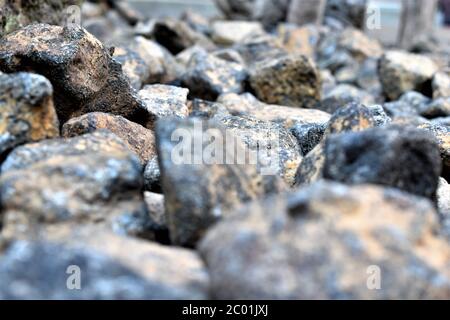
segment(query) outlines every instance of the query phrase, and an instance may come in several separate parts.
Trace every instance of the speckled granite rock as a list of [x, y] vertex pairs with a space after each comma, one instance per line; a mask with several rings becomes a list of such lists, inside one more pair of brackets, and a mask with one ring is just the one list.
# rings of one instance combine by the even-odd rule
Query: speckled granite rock
[[437, 193], [437, 198], [438, 208], [441, 220], [441, 225], [444, 232], [450, 239], [450, 186], [446, 180], [440, 177], [439, 181], [439, 185]]
[[173, 54], [177, 54], [185, 49], [197, 44], [198, 44], [205, 48], [214, 49], [214, 44], [206, 36], [192, 29], [188, 24], [183, 21], [168, 17], [166, 18], [160, 19], [154, 24], [152, 36], [156, 41], [166, 48]]
[[442, 162], [442, 175], [445, 179], [450, 180], [450, 127], [439, 125], [435, 125], [428, 123], [423, 123], [416, 126], [420, 129], [432, 134], [435, 138], [438, 144], [441, 156]]
[[130, 150], [134, 152], [140, 159], [143, 165], [156, 156], [155, 139], [153, 132], [138, 124], [132, 122], [120, 116], [111, 115], [106, 113], [95, 112], [93, 113], [89, 113], [79, 117], [73, 118], [64, 124], [62, 128], [62, 136], [67, 138], [82, 135], [87, 133], [91, 133], [97, 130], [106, 129], [110, 131], [123, 140]]
[[[436, 211], [428, 200], [392, 189], [386, 189], [369, 185], [354, 187], [328, 182], [321, 182], [288, 195], [270, 198], [266, 201], [251, 203], [211, 229], [200, 244], [200, 252], [206, 263], [211, 279], [211, 290], [213, 297], [221, 299], [419, 299], [423, 298], [448, 299], [450, 295], [450, 248], [445, 238], [440, 234]], [[379, 285], [380, 290], [372, 290]]]
[[139, 91], [139, 96], [142, 100], [148, 113], [152, 120], [151, 129], [154, 125], [154, 121], [166, 117], [175, 116], [180, 118], [184, 118], [188, 116], [189, 112], [187, 105], [187, 98], [189, 91], [188, 89], [167, 85], [153, 84], [155, 85], [148, 85]]
[[[264, 195], [268, 186], [263, 180], [267, 179], [258, 174], [256, 165], [246, 164], [238, 164], [236, 157], [235, 150], [230, 150], [229, 146], [224, 149], [221, 158], [220, 154], [206, 162], [213, 154], [211, 149], [204, 160], [204, 149], [210, 144], [203, 135], [213, 134], [222, 135], [223, 131], [217, 125], [197, 119], [181, 119], [173, 118], [158, 121], [156, 131], [159, 165], [160, 163], [162, 188], [165, 196], [165, 206], [171, 240], [176, 244], [192, 246], [201, 238], [208, 228], [221, 218], [227, 209], [231, 209], [243, 203]], [[239, 140], [235, 140], [237, 150], [243, 150]], [[190, 141], [196, 146], [192, 150]], [[171, 138], [175, 133], [175, 142]], [[183, 143], [179, 140], [182, 135]], [[232, 140], [235, 136], [229, 136]]]
[[320, 141], [315, 145], [313, 149], [306, 154], [297, 170], [295, 182], [297, 186], [311, 183], [320, 179], [323, 177], [323, 169], [325, 164], [326, 158], [325, 152], [326, 148], [326, 140], [330, 135], [348, 132], [356, 132], [365, 130], [376, 126], [376, 118], [373, 112], [368, 108], [363, 105], [356, 103], [351, 103], [340, 108], [333, 114], [326, 127]]
[[193, 54], [187, 66], [186, 72], [182, 77], [182, 84], [189, 89], [192, 97], [214, 101], [220, 94], [227, 93], [241, 93], [244, 88], [244, 82], [247, 77], [247, 73], [244, 67], [239, 64], [223, 60], [205, 52], [198, 52]]
[[17, 73], [15, 74], [0, 74], [0, 106], [1, 110], [0, 123], [0, 154], [3, 155], [15, 147], [24, 143], [36, 141], [59, 136], [59, 124], [53, 104], [53, 89], [49, 81], [42, 76], [28, 73]]
[[106, 225], [117, 233], [146, 237], [148, 218], [141, 190], [143, 186], [142, 168], [137, 157], [131, 153], [121, 140], [108, 132], [98, 132], [66, 140], [49, 140], [16, 148], [2, 166], [2, 175], [0, 179], [0, 190], [4, 228], [3, 233], [8, 235], [29, 232], [41, 228], [51, 227], [60, 224], [76, 225], [81, 224], [93, 224]]
[[246, 21], [233, 21], [219, 20], [213, 22], [211, 28], [211, 36], [214, 42], [221, 45], [232, 45], [245, 39], [246, 37], [264, 34], [265, 32], [262, 25], [258, 22]]
[[278, 59], [268, 59], [259, 63], [254, 65], [250, 72], [250, 84], [259, 99], [267, 103], [295, 107], [314, 108], [320, 99], [321, 89], [321, 84], [320, 75], [313, 61], [306, 57], [301, 55], [295, 56], [290, 56], [286, 56]]
[[0, 69], [7, 72], [12, 72], [24, 70], [37, 72], [47, 77], [51, 82], [54, 88], [55, 107], [59, 118], [62, 123], [72, 117], [93, 111], [110, 112], [144, 124], [147, 120], [145, 111], [142, 105], [121, 69], [121, 65], [112, 58], [109, 51], [104, 47], [102, 43], [85, 30], [79, 27], [62, 27], [43, 24], [33, 24], [10, 34], [0, 40]]
[[379, 64], [379, 74], [385, 95], [391, 100], [396, 100], [404, 93], [408, 91], [414, 90], [428, 95], [432, 94], [431, 83], [433, 76], [438, 70], [438, 66], [428, 57], [400, 51], [388, 51], [381, 57]]

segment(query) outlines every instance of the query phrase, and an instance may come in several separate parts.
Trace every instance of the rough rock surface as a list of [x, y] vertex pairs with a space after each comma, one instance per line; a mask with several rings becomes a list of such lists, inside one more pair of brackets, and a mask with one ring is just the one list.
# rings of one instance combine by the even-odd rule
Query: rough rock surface
[[440, 177], [439, 181], [439, 185], [437, 193], [437, 198], [438, 208], [440, 216], [442, 228], [445, 234], [450, 238], [450, 186], [446, 180]]
[[374, 127], [376, 124], [376, 119], [373, 113], [370, 109], [358, 103], [351, 103], [338, 109], [332, 116], [324, 130], [320, 143], [316, 144], [312, 150], [306, 154], [297, 170], [295, 184], [300, 185], [307, 184], [318, 180], [323, 177], [323, 168], [325, 164], [326, 158], [325, 154], [326, 138], [334, 134], [338, 134], [348, 132], [359, 132]]
[[369, 93], [352, 85], [346, 84], [340, 84], [332, 89], [325, 95], [320, 103], [317, 107], [319, 109], [329, 113], [333, 113], [342, 107], [350, 103], [354, 102], [363, 104], [368, 105], [374, 104], [375, 100], [373, 96]]
[[285, 128], [289, 128], [294, 125], [305, 124], [314, 124], [321, 125], [327, 123], [330, 118], [330, 114], [319, 110], [289, 107], [276, 105], [271, 105], [263, 103], [250, 94], [246, 93], [241, 95], [233, 94], [227, 94], [221, 95], [218, 99], [219, 102], [223, 103], [227, 110], [234, 115], [244, 115], [251, 116], [260, 120], [273, 122], [282, 124]]
[[160, 45], [156, 42], [152, 41], [141, 36], [136, 36], [130, 44], [131, 49], [138, 53], [139, 57], [143, 60], [149, 73], [148, 78], [142, 84], [151, 84], [158, 83], [169, 84], [177, 79], [178, 76], [182, 71], [174, 56], [165, 48]]
[[215, 43], [223, 45], [231, 45], [239, 42], [250, 36], [253, 36], [265, 33], [261, 24], [257, 22], [241, 21], [214, 21], [211, 28], [212, 38]]
[[259, 169], [263, 171], [268, 170], [265, 174], [278, 175], [283, 178], [287, 185], [294, 185], [296, 170], [302, 159], [301, 151], [294, 136], [286, 129], [280, 125], [272, 122], [259, 120], [249, 116], [230, 116], [219, 119], [218, 123], [226, 128], [227, 133], [231, 133], [242, 139], [242, 141], [249, 150], [255, 152]]
[[[447, 241], [438, 232], [437, 214], [428, 200], [395, 190], [371, 186], [350, 187], [336, 183], [322, 182], [292, 194], [250, 204], [211, 229], [201, 243], [200, 250], [210, 274], [212, 296], [221, 299], [400, 299], [448, 299], [450, 295], [450, 251]], [[378, 274], [381, 282], [377, 283]]]
[[155, 139], [153, 132], [138, 124], [132, 122], [120, 116], [111, 115], [106, 113], [95, 112], [93, 113], [89, 113], [76, 118], [73, 118], [64, 124], [62, 128], [62, 136], [67, 138], [82, 135], [87, 133], [91, 133], [97, 130], [106, 129], [110, 131], [123, 140], [130, 150], [134, 152], [140, 159], [143, 165], [156, 156]]
[[19, 145], [26, 143], [59, 136], [59, 124], [53, 104], [53, 88], [48, 80], [42, 76], [28, 73], [18, 73], [14, 74], [0, 74], [0, 154], [3, 155], [8, 151]]
[[95, 133], [60, 141], [56, 139], [30, 144], [17, 148], [11, 153], [2, 166], [2, 175], [0, 179], [0, 189], [4, 230], [4, 234], [26, 233], [35, 230], [40, 223], [45, 227], [60, 224], [69, 224], [90, 223], [105, 224], [119, 233], [145, 237], [148, 218], [141, 190], [143, 186], [142, 169], [138, 159], [119, 138], [107, 131], [99, 131]]
[[438, 67], [430, 58], [423, 56], [400, 51], [388, 51], [381, 57], [379, 64], [379, 74], [385, 95], [391, 100], [396, 100], [404, 93], [408, 91], [414, 90], [428, 95], [432, 94], [431, 82], [434, 74], [438, 71]]
[[7, 72], [13, 72], [25, 70], [42, 74], [50, 80], [54, 89], [55, 106], [59, 119], [63, 123], [72, 117], [93, 111], [108, 112], [120, 115], [132, 120], [145, 124], [146, 120], [146, 114], [142, 105], [121, 69], [121, 65], [112, 58], [109, 52], [99, 40], [80, 27], [62, 27], [43, 24], [32, 24], [6, 36], [0, 40], [0, 70]]
[[360, 184], [367, 183], [378, 184], [398, 188], [413, 194], [435, 199], [441, 165], [438, 143], [431, 135], [423, 131], [413, 128], [392, 126], [394, 127], [376, 128], [357, 133], [353, 132], [329, 137], [326, 142], [325, 149], [325, 161], [323, 171], [324, 178], [350, 184]]
[[[5, 299], [170, 299], [205, 299], [208, 295], [208, 275], [199, 257], [193, 252], [184, 249], [164, 247], [153, 243], [121, 237], [105, 231], [83, 230], [70, 231], [62, 240], [60, 235], [56, 241], [44, 241], [32, 242], [28, 240], [14, 241], [6, 248], [0, 261], [0, 298]], [[78, 266], [81, 273], [81, 290], [67, 290], [66, 282], [75, 286], [76, 282], [68, 282], [70, 276], [75, 270], [69, 266]], [[77, 239], [76, 243], [68, 241], [71, 236]], [[31, 264], [34, 272], [29, 272]]]
[[126, 47], [114, 47], [114, 53], [113, 58], [117, 61], [122, 65], [122, 69], [124, 73], [128, 78], [132, 87], [137, 90], [140, 90], [144, 83], [148, 81], [150, 77], [150, 68], [137, 52], [133, 50]]
[[[223, 134], [219, 127], [197, 119], [182, 119], [173, 118], [158, 121], [156, 129], [157, 144], [161, 174], [162, 187], [165, 197], [165, 206], [171, 240], [176, 244], [194, 246], [208, 228], [224, 215], [225, 209], [231, 209], [243, 203], [264, 195], [265, 187], [262, 176], [258, 174], [256, 165], [237, 164], [234, 157], [231, 162], [225, 161], [228, 156], [235, 157], [235, 150], [224, 149], [221, 158], [219, 152], [216, 156], [216, 162], [213, 157], [207, 162], [208, 158], [204, 159], [203, 149], [210, 144], [203, 135], [208, 137], [207, 133], [209, 128], [211, 136]], [[174, 133], [179, 140], [174, 142], [171, 138]], [[213, 156], [213, 149], [207, 155]], [[241, 148], [237, 140], [236, 147]], [[180, 136], [187, 140], [180, 141]], [[191, 143], [197, 147], [191, 148]]]
[[182, 84], [190, 90], [190, 96], [208, 100], [215, 100], [220, 94], [227, 93], [241, 93], [244, 88], [243, 82], [247, 79], [247, 74], [243, 66], [237, 63], [227, 61], [216, 57], [205, 52], [198, 52], [193, 54], [187, 66], [186, 72], [182, 77]]
[[295, 56], [288, 56], [278, 59], [268, 59], [257, 64], [250, 70], [250, 84], [259, 99], [267, 103], [295, 107], [314, 108], [320, 99], [321, 89], [320, 75], [313, 61], [306, 57], [301, 55]]

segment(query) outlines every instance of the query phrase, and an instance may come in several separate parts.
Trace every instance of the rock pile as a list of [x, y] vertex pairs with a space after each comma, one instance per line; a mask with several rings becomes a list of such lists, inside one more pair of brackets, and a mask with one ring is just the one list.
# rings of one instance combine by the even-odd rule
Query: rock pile
[[[39, 2], [52, 8], [47, 20], [39, 18], [39, 11], [8, 5], [9, 18], [0, 23], [0, 299], [424, 299], [450, 299], [450, 78], [448, 57], [430, 52], [409, 52], [383, 46], [357, 29], [365, 1], [327, 1], [324, 24], [295, 25], [285, 9], [298, 1], [219, 1], [225, 17], [207, 19], [189, 10], [182, 17], [146, 20], [120, 1], [88, 2], [82, 6], [83, 26], [62, 23], [61, 9], [52, 0]], [[81, 290], [66, 288], [68, 273], [81, 268]], [[257, 5], [258, 11], [246, 6], [250, 2]]]

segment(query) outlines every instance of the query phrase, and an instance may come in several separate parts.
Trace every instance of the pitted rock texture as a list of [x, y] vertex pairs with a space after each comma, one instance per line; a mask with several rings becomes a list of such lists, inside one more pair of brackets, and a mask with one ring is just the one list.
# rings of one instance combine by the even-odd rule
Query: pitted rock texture
[[[220, 299], [425, 299], [448, 299], [450, 295], [450, 251], [447, 241], [439, 231], [437, 214], [430, 201], [396, 190], [367, 185], [354, 187], [328, 182], [322, 182], [293, 193], [249, 204], [212, 228], [202, 241], [199, 247], [211, 277], [211, 290], [213, 297]], [[368, 275], [381, 271], [381, 290], [368, 290], [368, 283], [371, 288], [378, 286], [376, 282], [368, 282]]]
[[[162, 187], [165, 197], [165, 207], [171, 239], [174, 243], [189, 246], [195, 245], [207, 229], [223, 216], [224, 212], [240, 205], [245, 202], [261, 197], [267, 192], [264, 177], [258, 174], [256, 165], [239, 164], [234, 151], [222, 144], [223, 152], [221, 157], [219, 152], [214, 158], [213, 150], [206, 149], [206, 158], [204, 158], [204, 150], [209, 144], [208, 135], [220, 135], [224, 138], [235, 139], [234, 135], [226, 136], [219, 126], [199, 119], [183, 119], [172, 118], [158, 121], [156, 131], [159, 165], [161, 172], [161, 179]], [[235, 146], [236, 150], [244, 150], [241, 142], [237, 138]], [[191, 149], [191, 142], [195, 147]], [[208, 155], [212, 157], [208, 162]], [[175, 133], [175, 142], [172, 138]]]
[[1, 110], [0, 119], [0, 154], [2, 155], [14, 148], [22, 144], [59, 136], [59, 124], [53, 102], [53, 87], [47, 79], [39, 75], [28, 73], [18, 73], [14, 74], [0, 74], [0, 106]]
[[306, 57], [301, 55], [295, 56], [287, 56], [277, 59], [268, 59], [254, 65], [250, 71], [250, 84], [259, 99], [267, 103], [295, 107], [314, 108], [320, 99], [320, 93], [321, 83], [320, 76], [313, 61]]
[[430, 58], [401, 51], [387, 51], [382, 57], [379, 62], [379, 74], [385, 95], [391, 100], [395, 100], [408, 91], [415, 90], [424, 93], [428, 95], [432, 94], [431, 82], [434, 74], [438, 71], [438, 67]]
[[62, 128], [62, 136], [66, 138], [78, 136], [98, 130], [105, 129], [110, 131], [123, 140], [130, 150], [134, 152], [140, 159], [143, 165], [156, 156], [155, 138], [154, 134], [151, 130], [147, 129], [140, 125], [132, 122], [120, 116], [111, 115], [106, 113], [95, 112], [93, 113], [89, 113], [76, 118], [73, 118], [64, 124]]
[[5, 36], [0, 42], [0, 69], [5, 72], [32, 71], [46, 76], [51, 82], [54, 88], [55, 107], [59, 118], [62, 123], [66, 122], [69, 118], [93, 111], [108, 112], [120, 115], [137, 122], [145, 124], [147, 120], [145, 111], [142, 104], [137, 98], [136, 92], [132, 89], [119, 64], [111, 57], [110, 53], [99, 40], [80, 27], [62, 27], [43, 24], [33, 24]]
[[84, 0], [46, 0], [24, 1], [16, 1], [2, 0], [0, 3], [0, 36], [3, 36], [29, 24], [38, 22], [56, 25], [63, 25], [73, 20], [70, 15], [74, 11], [69, 9], [72, 6], [79, 6]]
[[190, 96], [208, 100], [215, 100], [220, 94], [227, 93], [241, 93], [244, 89], [244, 82], [247, 77], [247, 73], [244, 67], [237, 63], [226, 61], [204, 52], [198, 52], [193, 55], [188, 63], [186, 71], [182, 78], [182, 84], [190, 90]]

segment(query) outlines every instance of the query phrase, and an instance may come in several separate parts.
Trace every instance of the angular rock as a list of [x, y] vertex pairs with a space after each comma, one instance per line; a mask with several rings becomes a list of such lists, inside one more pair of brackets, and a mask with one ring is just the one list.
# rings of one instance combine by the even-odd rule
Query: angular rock
[[186, 22], [191, 28], [197, 32], [207, 35], [211, 35], [211, 31], [210, 24], [208, 18], [201, 14], [191, 9], [186, 9], [183, 13], [180, 18], [182, 20]]
[[[246, 164], [239, 164], [236, 158], [235, 151], [230, 149], [242, 150], [238, 140], [233, 148], [229, 145], [221, 147], [224, 153], [217, 153], [215, 159], [207, 156], [213, 157], [212, 150], [205, 149], [210, 143], [211, 136], [224, 135], [219, 126], [196, 119], [181, 119], [173, 118], [158, 121], [156, 131], [159, 164], [161, 171], [162, 188], [165, 196], [165, 207], [171, 239], [174, 244], [189, 246], [194, 246], [209, 227], [221, 218], [226, 209], [231, 209], [247, 201], [255, 199], [263, 195], [266, 191], [263, 177], [257, 173], [256, 165]], [[172, 139], [174, 134], [178, 141]]]
[[151, 159], [156, 156], [155, 139], [153, 132], [138, 124], [132, 122], [120, 116], [111, 115], [106, 113], [95, 112], [93, 113], [89, 113], [76, 118], [71, 119], [62, 126], [62, 136], [66, 138], [78, 136], [88, 133], [91, 133], [97, 130], [106, 129], [110, 131], [123, 140], [130, 150], [134, 152], [140, 159], [142, 164], [144, 165]]
[[432, 81], [433, 97], [435, 99], [442, 98], [446, 98], [450, 97], [450, 74], [445, 72], [437, 72], [433, 77]]
[[[249, 204], [229, 218], [219, 223], [210, 230], [200, 244], [200, 252], [206, 263], [210, 275], [212, 297], [218, 299], [443, 299], [450, 298], [450, 249], [447, 241], [438, 231], [437, 215], [430, 201], [396, 190], [370, 186], [351, 187], [335, 183], [322, 182], [291, 194]], [[378, 285], [369, 277], [381, 271], [381, 290], [370, 290]]]
[[222, 21], [218, 20], [213, 22], [211, 29], [212, 35], [211, 35], [214, 42], [220, 45], [232, 45], [243, 40], [248, 37], [258, 35], [266, 33], [265, 32], [262, 25], [258, 22], [246, 21]]
[[297, 108], [275, 105], [271, 105], [263, 103], [250, 94], [246, 93], [241, 95], [233, 94], [224, 94], [219, 97], [218, 102], [223, 103], [227, 110], [234, 115], [246, 115], [265, 121], [270, 121], [282, 124], [285, 128], [289, 128], [294, 125], [307, 124], [321, 125], [327, 123], [331, 117], [328, 113], [314, 109], [307, 109]]
[[294, 26], [287, 24], [280, 24], [277, 29], [279, 37], [282, 41], [284, 48], [291, 54], [301, 54], [309, 57], [314, 59], [315, 51], [316, 47], [319, 42], [320, 38], [320, 29], [314, 25]]
[[357, 132], [366, 130], [377, 125], [376, 118], [371, 110], [363, 105], [356, 103], [351, 103], [339, 109], [333, 114], [325, 129], [321, 141], [308, 153], [305, 156], [297, 170], [296, 177], [296, 185], [302, 185], [311, 183], [323, 178], [323, 169], [325, 164], [326, 158], [325, 152], [326, 148], [326, 140], [330, 135], [348, 132]]
[[161, 176], [157, 157], [153, 157], [155, 158], [150, 159], [148, 163], [146, 164], [144, 172], [144, 183], [146, 190], [149, 190], [155, 192], [161, 192]]
[[446, 117], [450, 116], [450, 97], [446, 98], [439, 98], [434, 100], [423, 108], [422, 108], [421, 112], [421, 116], [428, 118]]
[[259, 99], [267, 103], [295, 107], [314, 108], [320, 99], [321, 91], [321, 84], [320, 75], [313, 61], [305, 56], [299, 55], [297, 56], [287, 56], [277, 59], [268, 59], [257, 64], [250, 70], [250, 84]]
[[7, 72], [13, 72], [23, 70], [34, 71], [47, 77], [53, 85], [56, 111], [61, 122], [66, 122], [69, 118], [93, 111], [107, 112], [123, 116], [131, 120], [145, 124], [147, 120], [145, 111], [142, 105], [121, 69], [121, 65], [112, 58], [109, 51], [94, 37], [85, 30], [79, 27], [62, 27], [43, 24], [33, 24], [12, 33], [0, 40], [0, 69]]
[[122, 69], [124, 73], [128, 78], [132, 87], [137, 90], [140, 90], [143, 85], [147, 82], [150, 76], [150, 69], [145, 62], [139, 55], [138, 53], [128, 48], [122, 47], [115, 47], [114, 52], [113, 58], [117, 61], [122, 65]]
[[[231, 115], [226, 106], [221, 103], [208, 101], [199, 99], [194, 99], [190, 106], [190, 117], [195, 117], [200, 118], [206, 120], [216, 118], [222, 118]], [[234, 94], [227, 94], [224, 96], [233, 95], [234, 97]], [[221, 96], [220, 95], [219, 100]]]
[[98, 131], [94, 133], [70, 139], [54, 139], [26, 145], [15, 149], [8, 157], [2, 166], [2, 175], [0, 179], [0, 190], [4, 220], [4, 234], [18, 234], [62, 224], [76, 225], [86, 223], [105, 225], [119, 233], [146, 237], [148, 218], [141, 190], [143, 186], [142, 169], [138, 159], [119, 138], [107, 131]]
[[330, 113], [334, 113], [340, 108], [350, 103], [360, 103], [366, 105], [371, 105], [375, 103], [375, 100], [373, 96], [367, 92], [354, 86], [347, 84], [341, 84], [330, 90], [323, 98], [319, 105], [318, 103], [317, 108], [323, 111]]
[[300, 146], [303, 156], [305, 156], [317, 146], [321, 141], [325, 133], [326, 128], [327, 128], [326, 124], [298, 124], [291, 127], [290, 130], [291, 134], [296, 138], [298, 143]]
[[155, 121], [164, 117], [177, 116], [175, 117], [184, 118], [188, 116], [189, 112], [187, 105], [187, 98], [189, 91], [188, 89], [167, 85], [153, 84], [155, 85], [146, 85], [143, 89], [139, 91], [139, 97], [143, 102], [148, 113], [153, 121], [151, 128], [153, 126]]
[[172, 54], [176, 54], [188, 48], [197, 44], [208, 49], [213, 49], [214, 47], [213, 43], [204, 35], [195, 31], [185, 22], [170, 17], [156, 21], [153, 28], [152, 36], [156, 41], [169, 50]]
[[405, 92], [413, 90], [420, 92], [428, 96], [432, 95], [431, 83], [432, 77], [438, 70], [438, 66], [428, 57], [400, 51], [387, 51], [381, 58], [379, 62], [379, 75], [383, 88], [384, 93], [389, 100], [396, 100]]
[[33, 23], [46, 23], [56, 25], [65, 25], [69, 19], [70, 11], [68, 13], [67, 8], [74, 5], [80, 6], [83, 0], [38, 0], [33, 2], [27, 1], [2, 1], [0, 8], [0, 36], [3, 36], [16, 30]]
[[217, 121], [226, 128], [227, 133], [232, 133], [241, 138], [246, 147], [256, 153], [258, 157], [257, 161], [260, 168], [264, 168], [265, 170], [269, 170], [271, 175], [278, 175], [282, 177], [288, 186], [294, 185], [296, 170], [302, 159], [301, 151], [294, 136], [286, 129], [281, 125], [267, 121], [259, 120], [249, 116], [231, 116], [222, 118]]
[[130, 48], [139, 54], [139, 56], [145, 63], [149, 74], [147, 79], [142, 84], [149, 84], [158, 83], [169, 84], [177, 79], [177, 78], [182, 71], [182, 69], [172, 55], [167, 49], [155, 42], [147, 39], [141, 36], [136, 36], [130, 44]]
[[[93, 230], [77, 230], [69, 233], [64, 240], [35, 242], [27, 241], [14, 241], [6, 249], [0, 262], [0, 280], [2, 284], [0, 291], [0, 298], [5, 299], [165, 299], [207, 299], [208, 276], [202, 262], [194, 252], [178, 248], [170, 248], [148, 242], [117, 236], [109, 232]], [[81, 290], [68, 290], [65, 284], [69, 276], [75, 271], [68, 266], [78, 266], [81, 273]], [[34, 267], [30, 273], [30, 265]], [[73, 238], [78, 239], [74, 244]], [[21, 285], [17, 286], [18, 281]]]
[[441, 178], [439, 180], [439, 185], [437, 193], [437, 200], [438, 208], [441, 220], [441, 225], [443, 230], [446, 235], [450, 238], [450, 186], [445, 179]]
[[323, 173], [323, 178], [350, 184], [360, 184], [369, 183], [393, 187], [421, 196], [435, 199], [438, 182], [441, 171], [441, 162], [437, 140], [429, 134], [414, 128], [393, 126], [391, 127], [369, 129], [362, 132], [341, 134], [329, 137], [324, 145], [325, 159]]
[[365, 25], [366, 20], [367, 0], [328, 0], [326, 6], [325, 15], [329, 20], [333, 20], [333, 24], [337, 24], [342, 27], [354, 27], [359, 29], [363, 29]]
[[146, 203], [150, 219], [149, 225], [149, 229], [152, 230], [155, 236], [155, 241], [161, 243], [170, 244], [170, 238], [168, 228], [167, 218], [165, 213], [164, 204], [164, 195], [150, 192], [146, 191], [144, 194], [144, 198]]
[[442, 161], [442, 175], [447, 181], [450, 180], [450, 127], [435, 125], [428, 123], [423, 123], [418, 125], [418, 128], [432, 134], [435, 138], [439, 147], [440, 152]]
[[247, 73], [243, 66], [239, 64], [223, 60], [216, 57], [205, 52], [198, 52], [193, 54], [187, 66], [186, 72], [182, 77], [182, 85], [190, 89], [190, 96], [213, 101], [221, 94], [226, 93], [241, 93], [244, 89], [244, 81], [247, 77]]
[[49, 81], [42, 76], [28, 73], [18, 73], [14, 74], [0, 74], [0, 106], [1, 110], [0, 125], [0, 155], [5, 155], [5, 153], [22, 144], [59, 136], [59, 124], [53, 103], [53, 89]]

